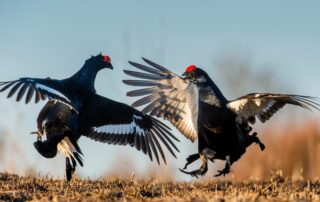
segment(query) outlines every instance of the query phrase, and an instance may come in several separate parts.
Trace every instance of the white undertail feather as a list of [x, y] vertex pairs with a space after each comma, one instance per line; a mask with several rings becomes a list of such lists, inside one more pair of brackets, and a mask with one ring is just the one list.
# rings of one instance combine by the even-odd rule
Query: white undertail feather
[[67, 137], [66, 136], [63, 140], [58, 143], [57, 148], [60, 153], [67, 157], [72, 158], [70, 157], [75, 158], [74, 153], [76, 153], [77, 152], [74, 146], [71, 142], [69, 138]]

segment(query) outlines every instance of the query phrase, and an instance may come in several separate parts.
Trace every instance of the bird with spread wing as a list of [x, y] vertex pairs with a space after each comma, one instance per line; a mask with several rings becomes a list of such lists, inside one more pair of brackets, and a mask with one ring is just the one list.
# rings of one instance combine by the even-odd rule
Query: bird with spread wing
[[[98, 72], [105, 68], [113, 69], [110, 57], [99, 54], [88, 59], [80, 70], [70, 77], [62, 80], [51, 79], [23, 78], [8, 82], [0, 82], [0, 92], [9, 91], [7, 98], [17, 94], [16, 101], [20, 101], [25, 95], [25, 103], [29, 103], [34, 96], [36, 104], [41, 100], [50, 99], [48, 103], [41, 111], [38, 118], [38, 132], [37, 130], [38, 138], [34, 145], [38, 152], [45, 157], [50, 158], [54, 157], [58, 151], [66, 156], [66, 176], [69, 181], [76, 166], [77, 162], [82, 166], [81, 151], [76, 142], [82, 135], [94, 140], [109, 144], [124, 145], [128, 145], [148, 155], [152, 161], [154, 157], [159, 164], [161, 157], [166, 164], [166, 160], [161, 143], [166, 147], [173, 156], [175, 156], [174, 150], [179, 151], [173, 142], [178, 140], [171, 133], [169, 128], [158, 120], [127, 105], [107, 98], [97, 94], [94, 85], [95, 79]], [[40, 140], [44, 135], [47, 139], [44, 141]]]
[[[133, 62], [128, 62], [134, 67], [141, 71], [123, 70], [126, 74], [140, 79], [138, 80], [123, 80], [125, 84], [142, 88], [127, 93], [128, 96], [143, 96], [132, 104], [133, 108], [143, 106], [142, 112], [170, 121], [172, 125], [178, 129], [184, 136], [193, 142], [198, 138], [198, 153], [188, 156], [184, 170], [180, 169], [184, 173], [194, 176], [204, 175], [208, 169], [207, 164], [208, 160], [220, 159], [226, 161], [225, 167], [216, 176], [224, 175], [230, 172], [230, 168], [233, 162], [237, 161], [245, 152], [247, 147], [254, 143], [259, 144], [261, 151], [266, 147], [260, 142], [256, 132], [250, 135], [252, 128], [250, 125], [254, 124], [257, 117], [262, 123], [271, 118], [273, 114], [287, 104], [295, 105], [307, 109], [315, 108], [319, 111], [319, 106], [314, 97], [297, 95], [262, 93], [252, 93], [231, 101], [227, 100], [218, 87], [204, 70], [194, 65], [189, 66], [181, 77], [162, 66], [142, 57], [146, 65]], [[185, 171], [188, 165], [200, 158], [202, 166], [198, 169], [190, 172]]]

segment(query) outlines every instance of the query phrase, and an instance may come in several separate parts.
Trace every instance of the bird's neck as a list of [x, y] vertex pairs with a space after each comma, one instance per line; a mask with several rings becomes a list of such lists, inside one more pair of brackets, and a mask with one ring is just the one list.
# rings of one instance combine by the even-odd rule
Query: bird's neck
[[76, 73], [73, 76], [73, 80], [74, 78], [76, 82], [80, 84], [79, 85], [83, 86], [94, 92], [95, 92], [94, 81], [95, 83], [96, 76], [99, 70], [96, 68], [92, 67], [92, 64], [86, 62], [82, 68]]
[[217, 106], [221, 106], [227, 103], [227, 100], [218, 87], [210, 78], [207, 78], [205, 82], [198, 84], [199, 90], [199, 96], [200, 100], [208, 104]]

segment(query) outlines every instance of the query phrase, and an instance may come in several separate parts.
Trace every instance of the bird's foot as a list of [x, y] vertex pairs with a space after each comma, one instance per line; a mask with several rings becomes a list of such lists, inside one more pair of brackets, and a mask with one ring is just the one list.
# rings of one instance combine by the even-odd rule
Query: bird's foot
[[199, 153], [195, 153], [197, 154], [193, 154], [186, 158], [187, 163], [185, 165], [183, 169], [183, 170], [187, 169], [188, 165], [189, 165], [200, 158], [200, 157]]
[[199, 177], [204, 175], [206, 172], [206, 170], [202, 168], [192, 171], [189, 172], [181, 169], [179, 169], [181, 172], [192, 176], [193, 177], [199, 178]]
[[218, 170], [218, 174], [214, 175], [214, 177], [218, 177], [222, 175], [224, 176], [229, 173], [230, 173], [231, 163], [230, 157], [228, 154], [226, 157], [226, 162], [225, 166], [223, 170]]
[[203, 176], [208, 170], [207, 159], [203, 154], [199, 153], [191, 155], [187, 158], [187, 160], [188, 162], [185, 167], [185, 169], [187, 165], [200, 158], [202, 163], [201, 162], [201, 167], [198, 169], [190, 172], [180, 169], [179, 170], [184, 173], [192, 176], [198, 178], [199, 176]]
[[218, 177], [223, 175], [224, 177], [225, 175], [230, 173], [230, 168], [225, 168], [222, 170], [218, 170], [218, 172], [215, 176], [214, 174], [214, 177]]

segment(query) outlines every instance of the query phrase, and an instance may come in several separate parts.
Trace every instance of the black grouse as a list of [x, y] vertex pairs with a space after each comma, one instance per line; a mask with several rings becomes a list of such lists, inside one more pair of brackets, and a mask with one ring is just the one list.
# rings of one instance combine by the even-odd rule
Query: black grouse
[[189, 172], [182, 170], [181, 171], [193, 176], [204, 175], [207, 171], [207, 161], [217, 159], [226, 160], [225, 168], [219, 172], [216, 176], [224, 175], [230, 172], [230, 168], [231, 164], [239, 159], [245, 152], [247, 147], [254, 143], [259, 144], [261, 151], [265, 148], [258, 138], [256, 131], [251, 135], [249, 134], [252, 129], [249, 124], [254, 124], [257, 117], [261, 122], [267, 121], [271, 116], [286, 104], [290, 104], [302, 107], [307, 109], [314, 108], [318, 109], [319, 104], [313, 101], [314, 97], [295, 95], [260, 93], [252, 93], [232, 101], [227, 100], [214, 82], [213, 82], [205, 71], [193, 65], [187, 67], [183, 78], [175, 74], [169, 70], [149, 60], [142, 58], [149, 66], [144, 65], [132, 62], [129, 63], [144, 72], [125, 70], [123, 71], [127, 74], [144, 80], [124, 80], [123, 82], [132, 86], [148, 87], [142, 89], [134, 90], [126, 94], [129, 96], [145, 96], [132, 104], [133, 107], [145, 106], [142, 112], [168, 120], [184, 135], [193, 142], [198, 139], [198, 153], [191, 155], [187, 158], [187, 163], [184, 169], [191, 163], [200, 158], [202, 163], [199, 169]]
[[[107, 68], [113, 69], [110, 57], [100, 54], [87, 60], [84, 65], [77, 73], [70, 77], [62, 80], [29, 78], [23, 78], [13, 81], [0, 83], [1, 88], [0, 91], [10, 90], [7, 97], [9, 98], [17, 92], [17, 96], [16, 100], [19, 102], [26, 93], [25, 103], [29, 103], [35, 94], [35, 102], [47, 99], [52, 100], [54, 105], [60, 103], [68, 106], [69, 112], [62, 106], [52, 107], [50, 103], [43, 109], [39, 116], [38, 123], [41, 125], [38, 134], [42, 135], [49, 130], [49, 134], [46, 134], [48, 140], [41, 143], [36, 141], [35, 146], [40, 153], [45, 156], [50, 157], [54, 156], [55, 149], [51, 146], [68, 136], [70, 140], [68, 143], [69, 150], [63, 153], [73, 154], [81, 154], [81, 150], [77, 147], [76, 141], [80, 135], [83, 135], [97, 141], [112, 144], [134, 146], [137, 150], [141, 150], [152, 159], [154, 154], [159, 164], [159, 153], [166, 164], [165, 156], [159, 142], [162, 142], [173, 156], [175, 156], [173, 149], [179, 151], [172, 140], [178, 141], [171, 133], [169, 128], [156, 119], [133, 108], [125, 104], [117, 102], [99, 95], [95, 93], [94, 82], [98, 71]], [[47, 115], [56, 126], [47, 128], [47, 119], [41, 117], [47, 109], [54, 115]], [[63, 116], [65, 123], [61, 122], [58, 117], [59, 111]], [[71, 159], [75, 159], [82, 165], [80, 155]], [[56, 128], [60, 131], [55, 135]], [[62, 124], [64, 128], [58, 128]], [[44, 125], [46, 130], [42, 130]], [[71, 158], [67, 154], [66, 158]], [[57, 144], [58, 149], [59, 151], [59, 144]], [[72, 164], [75, 165], [75, 160]]]

